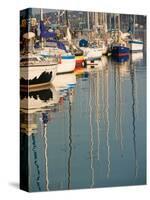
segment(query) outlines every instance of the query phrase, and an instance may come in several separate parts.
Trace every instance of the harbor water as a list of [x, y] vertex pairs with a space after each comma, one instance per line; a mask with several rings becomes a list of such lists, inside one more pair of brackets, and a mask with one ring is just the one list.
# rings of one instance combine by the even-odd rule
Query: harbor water
[[[28, 94], [21, 93], [21, 102], [28, 98], [30, 107], [26, 110], [21, 108], [21, 134], [20, 138], [21, 144], [21, 161], [22, 163], [21, 170], [24, 174], [23, 181], [28, 183], [29, 191], [57, 190], [116, 186], [139, 185], [146, 183], [146, 63], [144, 53], [134, 53], [124, 62], [117, 62], [108, 57], [102, 57], [101, 63], [98, 67], [88, 66], [86, 69], [80, 70], [70, 74], [58, 75], [50, 87], [37, 92], [37, 90]], [[28, 160], [29, 164], [27, 169], [24, 164]]]

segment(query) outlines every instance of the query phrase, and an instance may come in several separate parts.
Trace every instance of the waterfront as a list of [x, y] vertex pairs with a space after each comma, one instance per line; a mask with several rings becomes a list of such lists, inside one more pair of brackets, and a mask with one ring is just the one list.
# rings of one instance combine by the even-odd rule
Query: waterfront
[[[30, 98], [35, 101], [33, 105], [29, 100], [28, 110], [21, 110], [21, 147], [22, 165], [28, 160], [28, 168], [20, 168], [26, 176], [24, 180], [28, 182], [28, 187], [29, 191], [57, 190], [66, 189], [88, 188], [109, 186], [138, 185], [146, 183], [146, 64], [144, 52], [134, 54], [130, 54], [129, 59], [125, 62], [119, 63], [114, 61], [108, 57], [103, 57], [106, 63], [103, 67], [86, 69], [80, 74], [73, 73], [59, 76], [58, 82], [45, 89], [36, 95], [36, 92], [29, 94]], [[38, 110], [31, 107], [36, 104], [37, 102], [42, 104]], [[25, 99], [25, 94], [23, 93], [21, 102]], [[69, 81], [63, 84], [60, 80]], [[26, 122], [30, 122], [26, 127]], [[41, 101], [39, 102], [39, 95]]]

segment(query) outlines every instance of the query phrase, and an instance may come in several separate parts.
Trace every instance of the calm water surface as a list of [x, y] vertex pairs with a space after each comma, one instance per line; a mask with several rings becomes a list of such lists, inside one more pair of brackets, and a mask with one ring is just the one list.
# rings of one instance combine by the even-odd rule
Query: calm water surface
[[[22, 93], [21, 98], [21, 160], [22, 164], [21, 169], [24, 175], [24, 182], [28, 182], [28, 187], [29, 191], [55, 190], [85, 188], [145, 184], [146, 180], [146, 67], [145, 60], [142, 53], [135, 53], [126, 62], [120, 63], [103, 57], [99, 67], [95, 69], [88, 68], [86, 72], [80, 73], [77, 70], [76, 74], [61, 75], [57, 76], [52, 86], [41, 91], [35, 92], [31, 92], [28, 94]], [[29, 101], [29, 110], [24, 109], [24, 105], [27, 100]], [[28, 170], [25, 163], [29, 161]]]

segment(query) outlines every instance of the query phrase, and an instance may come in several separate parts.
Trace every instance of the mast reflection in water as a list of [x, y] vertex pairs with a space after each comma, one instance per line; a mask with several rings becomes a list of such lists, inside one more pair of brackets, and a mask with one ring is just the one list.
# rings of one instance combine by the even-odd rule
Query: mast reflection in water
[[[59, 81], [49, 88], [44, 89], [40, 91], [34, 91], [27, 93], [21, 92], [21, 135], [20, 139], [21, 143], [21, 174], [23, 183], [29, 191], [55, 190], [100, 187], [130, 185], [136, 185], [145, 184], [146, 180], [146, 69], [144, 57], [137, 53], [122, 62], [117, 61], [105, 58], [106, 65], [97, 69], [89, 68], [87, 73], [83, 71], [82, 75], [63, 75], [57, 78]], [[24, 107], [27, 100], [28, 102], [28, 107]], [[29, 163], [28, 167], [25, 163]]]

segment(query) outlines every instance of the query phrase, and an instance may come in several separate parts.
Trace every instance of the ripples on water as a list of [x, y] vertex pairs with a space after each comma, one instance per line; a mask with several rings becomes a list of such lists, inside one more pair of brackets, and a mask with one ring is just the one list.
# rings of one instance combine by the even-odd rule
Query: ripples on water
[[[89, 66], [87, 69], [81, 69], [72, 74], [62, 75], [57, 76], [53, 84], [50, 88], [46, 88], [41, 91], [33, 91], [28, 94], [21, 92], [21, 160], [22, 163], [21, 168], [22, 179], [28, 186], [29, 191], [54, 190], [84, 188], [127, 185], [136, 185], [145, 184], [146, 180], [146, 67], [145, 60], [142, 53], [135, 53], [126, 62], [120, 63], [104, 57], [100, 61], [99, 66], [94, 69]], [[28, 100], [29, 110], [25, 107]], [[28, 160], [28, 167], [26, 164]]]

